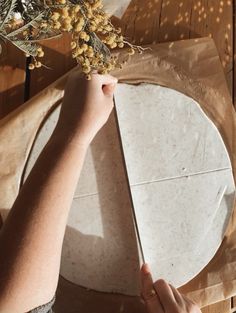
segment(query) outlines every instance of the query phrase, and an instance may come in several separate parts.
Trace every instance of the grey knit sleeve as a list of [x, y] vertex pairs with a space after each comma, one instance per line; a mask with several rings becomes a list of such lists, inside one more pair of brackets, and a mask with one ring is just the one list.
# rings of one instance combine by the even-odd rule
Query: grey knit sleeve
[[55, 296], [50, 302], [46, 304], [34, 309], [27, 313], [53, 313], [52, 308], [52, 307], [55, 302]]

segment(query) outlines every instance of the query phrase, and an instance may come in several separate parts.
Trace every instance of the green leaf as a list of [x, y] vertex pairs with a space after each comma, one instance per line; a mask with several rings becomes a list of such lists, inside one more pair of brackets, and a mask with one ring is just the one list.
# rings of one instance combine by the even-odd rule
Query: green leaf
[[5, 0], [0, 0], [0, 6], [1, 10], [0, 17], [0, 30], [2, 29], [9, 19], [12, 14], [13, 14], [15, 9], [17, 5], [17, 0], [9, 0], [3, 1]]

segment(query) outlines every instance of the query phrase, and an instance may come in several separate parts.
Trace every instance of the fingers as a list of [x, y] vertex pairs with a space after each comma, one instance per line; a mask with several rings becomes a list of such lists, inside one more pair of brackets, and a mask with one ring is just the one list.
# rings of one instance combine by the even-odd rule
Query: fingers
[[117, 84], [118, 83], [118, 79], [116, 77], [112, 77], [114, 76], [108, 74], [104, 75], [99, 74], [95, 72], [91, 74], [91, 80], [88, 82], [91, 83], [95, 82], [100, 84], [101, 85]]
[[201, 313], [201, 311], [197, 305], [192, 301], [183, 295], [179, 293], [179, 291], [171, 285], [165, 281], [161, 279], [154, 283], [148, 265], [142, 265], [141, 273], [142, 295], [144, 300], [148, 311], [148, 313], [155, 313], [176, 312]]
[[100, 80], [101, 80], [102, 85], [102, 89], [105, 96], [112, 97], [113, 97], [114, 93], [118, 80], [118, 79], [110, 75], [98, 75]]
[[177, 303], [181, 305], [182, 304], [184, 300], [182, 295], [180, 294], [178, 290], [171, 285], [169, 285], [172, 291], [174, 296]]
[[118, 83], [118, 79], [108, 74], [106, 75], [101, 75], [97, 74], [101, 80], [103, 84], [103, 85], [116, 84]]
[[183, 301], [185, 302], [185, 306], [188, 307], [189, 311], [189, 312], [194, 313], [201, 313], [201, 311], [197, 304], [195, 302], [188, 298], [184, 295], [182, 294]]
[[142, 266], [141, 273], [142, 292], [142, 296], [145, 302], [148, 312], [149, 313], [164, 313], [163, 308], [161, 304], [158, 296], [155, 292], [154, 288], [153, 287], [153, 282], [150, 270], [147, 264], [146, 264]]
[[159, 296], [161, 303], [165, 311], [167, 311], [174, 307], [176, 307], [176, 302], [175, 297], [171, 288], [167, 282], [161, 279], [154, 283], [154, 288]]
[[[90, 81], [87, 81], [88, 84], [93, 84], [93, 83], [97, 84], [101, 86], [108, 85], [115, 85], [118, 83], [118, 79], [108, 74], [106, 75], [101, 75], [96, 73], [92, 73]], [[71, 78], [75, 80], [79, 80], [82, 79], [84, 83], [86, 81], [83, 74], [80, 70], [76, 68], [70, 75], [69, 78]]]
[[102, 89], [105, 96], [112, 97], [113, 97], [116, 86], [118, 81], [117, 78], [114, 77], [110, 75], [98, 75], [100, 80], [101, 80], [102, 85]]
[[105, 96], [109, 97], [113, 97], [116, 85], [117, 85], [118, 79], [110, 75], [101, 75], [94, 73], [93, 75], [92, 73], [92, 78], [91, 83], [96, 85], [100, 87], [98, 88], [102, 87], [102, 90]]
[[107, 85], [103, 85], [103, 87], [102, 87], [104, 95], [109, 97], [113, 97], [114, 92], [116, 87], [116, 84], [111, 84]]
[[144, 264], [141, 269], [141, 277], [142, 291], [142, 295], [145, 300], [149, 298], [151, 293], [153, 290], [153, 280], [150, 271], [149, 266], [146, 264]]

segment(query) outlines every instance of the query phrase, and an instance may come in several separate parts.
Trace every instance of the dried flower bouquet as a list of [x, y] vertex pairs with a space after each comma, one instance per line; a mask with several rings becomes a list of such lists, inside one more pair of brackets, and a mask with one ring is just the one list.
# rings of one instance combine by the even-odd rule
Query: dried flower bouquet
[[122, 66], [111, 52], [112, 49], [128, 46], [128, 55], [132, 55], [137, 51], [141, 53], [143, 50], [141, 47], [132, 45], [122, 36], [120, 28], [116, 28], [111, 22], [109, 15], [104, 11], [103, 7], [102, 0], [5, 0], [0, 0], [0, 40], [5, 41], [9, 41], [19, 49], [23, 51], [27, 57], [31, 57], [32, 61], [29, 65], [30, 70], [43, 66], [44, 49], [41, 45], [42, 40], [46, 40], [54, 38], [65, 32], [71, 33], [71, 45], [72, 57], [76, 59], [81, 66], [83, 73], [86, 75], [87, 79], [91, 79], [91, 72], [95, 70], [99, 73], [104, 74], [108, 73], [115, 68], [121, 68]]

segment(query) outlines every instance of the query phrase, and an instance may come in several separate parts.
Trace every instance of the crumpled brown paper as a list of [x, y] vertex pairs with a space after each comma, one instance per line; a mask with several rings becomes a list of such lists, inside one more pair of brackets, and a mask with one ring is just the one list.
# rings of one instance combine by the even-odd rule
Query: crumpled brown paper
[[[236, 126], [236, 116], [227, 87], [223, 71], [214, 42], [208, 38], [199, 39], [154, 45], [144, 53], [133, 56], [121, 71], [117, 71], [113, 73], [122, 82], [133, 84], [145, 82], [169, 87], [177, 90], [191, 97], [197, 101], [208, 116], [215, 123], [221, 134], [230, 155], [235, 178], [236, 170], [236, 142], [235, 138]], [[10, 209], [19, 190], [21, 178], [25, 165], [38, 130], [45, 118], [53, 107], [59, 103], [63, 95], [63, 90], [68, 74], [58, 80], [8, 116], [0, 121], [0, 208], [4, 216], [6, 212]], [[199, 275], [179, 290], [195, 301], [202, 307], [236, 295], [236, 216], [235, 208], [221, 246], [215, 256]], [[55, 306], [56, 312], [73, 312], [77, 310], [83, 312], [98, 312], [119, 312], [122, 307], [122, 312], [137, 313], [145, 312], [144, 307], [138, 298], [119, 295], [114, 295], [90, 291], [75, 285], [61, 278], [59, 283], [57, 301]], [[118, 57], [126, 59], [125, 54], [120, 53]]]

